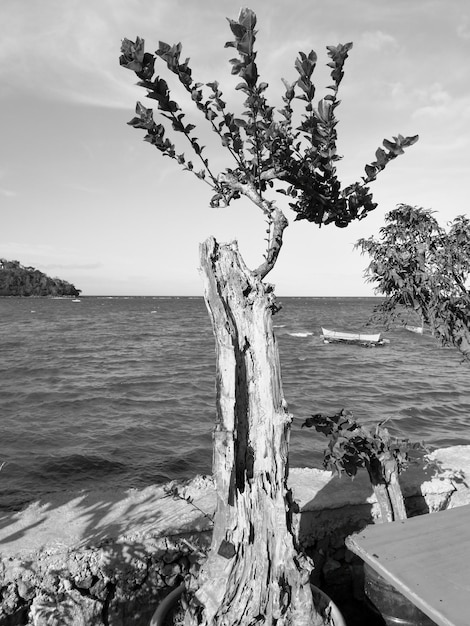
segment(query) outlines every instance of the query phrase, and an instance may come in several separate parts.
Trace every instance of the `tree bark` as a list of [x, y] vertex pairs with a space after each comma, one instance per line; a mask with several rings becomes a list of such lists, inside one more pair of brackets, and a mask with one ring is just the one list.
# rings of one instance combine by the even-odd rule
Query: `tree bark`
[[403, 494], [398, 480], [399, 472], [396, 460], [393, 457], [382, 459], [382, 460], [367, 468], [372, 485], [379, 505], [382, 522], [388, 522], [407, 519], [406, 509]]
[[407, 514], [403, 495], [399, 481], [399, 472], [397, 464], [394, 458], [384, 462], [384, 471], [387, 490], [392, 508], [393, 512], [393, 520], [402, 520], [407, 519]]
[[393, 509], [386, 483], [381, 482], [379, 483], [372, 483], [374, 492], [379, 506], [380, 514], [380, 518], [382, 522], [390, 522], [394, 521]]
[[211, 319], [216, 342], [216, 370], [217, 416], [214, 434], [213, 471], [218, 499], [211, 549], [196, 584], [196, 597], [202, 607], [197, 617], [187, 617], [186, 624], [201, 624], [215, 626], [246, 626], [258, 624], [285, 626], [310, 626], [325, 623], [315, 610], [309, 584], [312, 563], [297, 551], [296, 540], [292, 532], [291, 495], [287, 487], [288, 465], [288, 446], [291, 418], [283, 397], [278, 350], [272, 326], [272, 311], [275, 306], [273, 289], [245, 266], [235, 243], [219, 245], [212, 237], [201, 245], [200, 256], [206, 303]]

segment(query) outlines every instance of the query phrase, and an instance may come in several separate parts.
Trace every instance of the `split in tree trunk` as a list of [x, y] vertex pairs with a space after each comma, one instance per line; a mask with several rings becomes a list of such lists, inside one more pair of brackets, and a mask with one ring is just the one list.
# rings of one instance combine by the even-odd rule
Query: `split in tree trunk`
[[288, 465], [288, 443], [291, 419], [283, 397], [277, 344], [272, 328], [272, 312], [275, 307], [273, 289], [245, 266], [235, 243], [220, 245], [211, 237], [201, 247], [201, 265], [206, 303], [209, 311], [216, 341], [217, 373], [217, 418], [214, 434], [213, 471], [218, 498], [211, 549], [208, 558], [199, 575], [196, 596], [203, 608], [197, 618], [188, 614], [186, 623], [216, 626], [246, 626], [260, 624], [283, 626], [308, 626], [325, 624], [314, 608], [309, 582], [312, 563], [298, 552], [291, 519], [291, 495], [287, 487]]
[[399, 473], [396, 460], [392, 458], [383, 459], [367, 468], [372, 485], [379, 505], [382, 522], [389, 522], [397, 520], [405, 520], [407, 516], [403, 494], [398, 479]]

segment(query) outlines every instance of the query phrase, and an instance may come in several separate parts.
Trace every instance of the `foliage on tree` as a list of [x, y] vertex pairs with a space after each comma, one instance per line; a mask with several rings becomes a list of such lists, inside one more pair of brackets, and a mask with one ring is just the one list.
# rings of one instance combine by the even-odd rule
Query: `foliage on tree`
[[367, 253], [372, 259], [366, 271], [367, 280], [376, 284], [376, 292], [384, 295], [385, 299], [375, 310], [374, 321], [405, 323], [407, 311], [414, 311], [435, 336], [445, 345], [454, 345], [467, 359], [470, 359], [470, 294], [466, 285], [470, 272], [470, 219], [462, 215], [457, 217], [450, 223], [447, 231], [440, 226], [430, 210], [402, 204], [385, 216], [386, 225], [380, 230], [379, 238], [360, 239], [356, 245], [363, 253]]
[[[175, 133], [185, 137], [192, 154], [191, 158], [178, 151], [173, 139], [168, 138], [166, 124], [154, 122], [153, 110], [137, 103], [135, 116], [128, 124], [146, 132], [144, 140], [155, 146], [163, 155], [174, 160], [186, 171], [190, 172], [212, 188], [211, 205], [215, 207], [228, 205], [242, 194], [251, 199], [265, 214], [269, 224], [269, 243], [265, 263], [256, 271], [262, 278], [272, 269], [282, 244], [282, 234], [288, 221], [273, 202], [266, 199], [266, 192], [272, 188], [290, 199], [289, 205], [298, 220], [304, 219], [319, 225], [332, 223], [343, 228], [354, 220], [363, 218], [376, 207], [368, 186], [390, 161], [403, 154], [404, 149], [417, 141], [417, 136], [408, 137], [398, 136], [384, 142], [376, 151], [375, 160], [365, 166], [365, 175], [356, 183], [343, 187], [338, 179], [335, 164], [341, 157], [337, 152], [336, 110], [340, 103], [338, 92], [344, 73], [343, 68], [353, 43], [327, 47], [332, 84], [327, 88], [331, 91], [315, 104], [316, 89], [312, 79], [317, 61], [316, 52], [300, 52], [295, 62], [298, 78], [290, 82], [284, 79], [283, 107], [278, 111], [266, 98], [268, 83], [260, 81], [256, 59], [256, 15], [249, 9], [242, 9], [237, 20], [228, 19], [233, 38], [225, 47], [236, 49], [238, 56], [230, 60], [233, 74], [241, 79], [236, 89], [244, 95], [243, 110], [237, 115], [229, 110], [217, 80], [207, 83], [195, 82], [188, 58], [183, 61], [181, 43], [172, 46], [161, 41], [154, 55], [145, 51], [143, 39], [137, 37], [135, 42], [123, 39], [119, 64], [134, 71], [140, 80], [138, 84], [147, 90], [147, 97], [155, 101], [160, 115]], [[179, 103], [174, 100], [167, 81], [154, 73], [156, 60], [163, 61], [189, 94], [196, 107], [219, 138], [230, 159], [230, 165], [218, 175], [211, 168], [203, 146], [196, 134], [196, 125], [187, 121], [187, 114]], [[298, 102], [304, 111], [295, 116]]]
[[5, 259], [0, 259], [0, 296], [69, 296], [76, 297], [80, 295], [81, 290], [75, 288], [73, 284], [58, 278], [51, 278], [42, 272], [32, 267], [24, 267], [17, 261], [8, 261]]
[[383, 522], [406, 518], [406, 512], [402, 493], [398, 481], [399, 474], [408, 466], [410, 450], [424, 450], [422, 443], [412, 443], [406, 438], [398, 438], [390, 434], [383, 421], [373, 426], [362, 425], [353, 419], [353, 412], [343, 409], [334, 415], [314, 414], [303, 423], [302, 427], [313, 427], [319, 432], [328, 437], [329, 442], [324, 454], [324, 467], [340, 476], [343, 472], [354, 478], [359, 468], [366, 468], [378, 502]]

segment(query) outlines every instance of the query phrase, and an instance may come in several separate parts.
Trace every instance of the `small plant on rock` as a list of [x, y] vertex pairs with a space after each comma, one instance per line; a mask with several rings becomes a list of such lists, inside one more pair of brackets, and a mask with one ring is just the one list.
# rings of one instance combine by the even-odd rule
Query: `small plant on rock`
[[379, 506], [382, 521], [391, 521], [407, 518], [403, 495], [398, 478], [399, 474], [409, 465], [409, 450], [425, 449], [422, 443], [410, 443], [408, 439], [400, 439], [391, 435], [382, 422], [373, 426], [361, 425], [353, 419], [353, 412], [343, 409], [333, 416], [315, 414], [305, 420], [301, 427], [313, 427], [328, 437], [329, 441], [324, 457], [324, 465], [327, 469], [340, 475], [344, 472], [351, 477], [355, 476], [359, 468], [366, 468]]

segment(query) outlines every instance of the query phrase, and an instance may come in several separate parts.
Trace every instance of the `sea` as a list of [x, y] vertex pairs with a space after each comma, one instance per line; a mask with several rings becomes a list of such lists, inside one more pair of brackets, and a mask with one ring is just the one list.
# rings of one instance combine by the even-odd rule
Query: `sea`
[[[215, 416], [215, 344], [203, 297], [80, 297], [78, 301], [67, 298], [5, 298], [0, 298], [0, 466], [0, 509], [12, 511], [60, 492], [71, 494], [84, 490], [118, 490], [143, 487], [211, 472], [211, 437]], [[380, 347], [323, 343], [320, 328], [364, 330], [379, 298], [278, 298], [281, 309], [273, 319], [279, 347], [284, 394], [293, 417], [289, 461], [291, 467], [321, 467], [327, 438], [311, 429], [302, 428], [303, 421], [314, 413], [332, 414], [345, 407], [366, 425], [387, 420], [387, 427], [394, 434], [435, 447], [470, 443], [470, 368], [453, 348], [442, 348], [431, 337], [418, 335], [397, 327], [383, 333], [390, 342]]]

